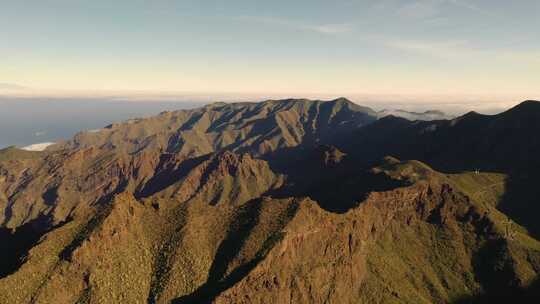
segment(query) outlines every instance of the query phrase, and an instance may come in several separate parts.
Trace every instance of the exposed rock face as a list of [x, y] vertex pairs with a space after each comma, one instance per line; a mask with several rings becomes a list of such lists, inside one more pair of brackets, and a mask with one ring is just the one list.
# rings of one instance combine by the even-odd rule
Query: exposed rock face
[[50, 215], [55, 224], [62, 222], [81, 204], [86, 205], [109, 199], [111, 195], [124, 191], [136, 192], [141, 195], [152, 190], [148, 182], [162, 185], [172, 181], [157, 181], [158, 177], [166, 178], [167, 171], [174, 167], [182, 171], [170, 178], [179, 178], [190, 170], [192, 165], [206, 157], [226, 150], [238, 153], [248, 153], [254, 157], [268, 157], [276, 151], [314, 145], [331, 140], [334, 136], [347, 133], [376, 119], [373, 111], [356, 105], [344, 99], [338, 99], [331, 101], [284, 100], [260, 103], [216, 104], [197, 109], [163, 113], [158, 116], [146, 119], [136, 119], [110, 126], [98, 132], [85, 132], [77, 134], [71, 141], [53, 146], [54, 151], [38, 154], [28, 160], [27, 151], [21, 152], [21, 156], [0, 164], [0, 173], [5, 172], [12, 181], [5, 184], [4, 195], [11, 199], [0, 197], [0, 206], [5, 210], [0, 217], [5, 227], [13, 228], [44, 215]]
[[[508, 196], [508, 175], [500, 173], [471, 173], [441, 174], [422, 162], [387, 157], [375, 167], [367, 167], [357, 154], [374, 147], [343, 145], [344, 140], [372, 140], [367, 137], [357, 138], [366, 129], [395, 130], [393, 118], [384, 129], [371, 111], [340, 99], [328, 102], [299, 100], [271, 101], [258, 104], [216, 104], [195, 110], [164, 113], [156, 117], [117, 124], [99, 132], [81, 133], [72, 140], [42, 152], [0, 151], [0, 244], [3, 253], [0, 276], [0, 303], [420, 303], [444, 303], [466, 301], [478, 294], [514, 295], [528, 289], [540, 270], [540, 243], [500, 208]], [[418, 131], [418, 123], [396, 122]], [[459, 120], [436, 125], [451, 128], [448, 124], [460, 125]], [[388, 146], [379, 146], [381, 152]]]
[[256, 156], [260, 156], [284, 148], [289, 148], [312, 142], [327, 141], [334, 135], [349, 132], [360, 126], [373, 122], [376, 118], [376, 113], [370, 109], [358, 106], [342, 98], [330, 101], [286, 100], [259, 103], [213, 104], [197, 109], [172, 112], [165, 112], [158, 116], [146, 119], [139, 119], [111, 125], [99, 132], [86, 132], [77, 134], [74, 139], [66, 143], [63, 147], [76, 148], [95, 146], [111, 150], [123, 150], [132, 153], [142, 150], [153, 149], [170, 153], [177, 153], [190, 158], [208, 154], [225, 149], [237, 152], [247, 151]]

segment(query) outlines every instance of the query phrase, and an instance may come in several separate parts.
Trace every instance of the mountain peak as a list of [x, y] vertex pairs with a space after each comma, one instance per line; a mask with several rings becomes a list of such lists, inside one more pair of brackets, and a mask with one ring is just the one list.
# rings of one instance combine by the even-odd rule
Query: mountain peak
[[502, 118], [515, 120], [517, 121], [521, 121], [524, 119], [528, 119], [537, 120], [540, 116], [540, 101], [528, 100], [523, 102], [504, 112], [497, 115]]
[[540, 101], [532, 100], [528, 100], [524, 101], [507, 111], [508, 112], [519, 110], [519, 111], [528, 110], [540, 110]]
[[353, 103], [352, 101], [345, 97], [340, 97], [336, 98], [330, 101], [332, 102], [336, 102], [349, 103]]
[[522, 104], [538, 104], [536, 105], [540, 104], [540, 101], [536, 100], [526, 100], [521, 103]]
[[224, 102], [213, 102], [208, 104], [204, 107], [207, 108], [212, 108], [225, 106], [228, 104]]

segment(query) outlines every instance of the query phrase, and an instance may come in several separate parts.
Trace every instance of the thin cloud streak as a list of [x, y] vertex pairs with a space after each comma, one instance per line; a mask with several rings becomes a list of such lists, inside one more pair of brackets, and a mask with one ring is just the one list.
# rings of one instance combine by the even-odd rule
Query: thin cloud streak
[[27, 87], [12, 83], [0, 83], [0, 90], [15, 90], [19, 91], [28, 89]]
[[485, 14], [492, 14], [487, 11], [473, 4], [469, 1], [461, 0], [448, 0], [446, 1], [456, 6], [463, 8], [480, 13]]
[[290, 20], [279, 18], [268, 17], [248, 16], [241, 16], [236, 19], [246, 20], [257, 23], [264, 24], [272, 25], [298, 30], [315, 32], [321, 34], [331, 35], [335, 35], [347, 33], [352, 31], [354, 29], [350, 23], [338, 23], [316, 24], [312, 24], [302, 23]]
[[459, 60], [463, 62], [473, 60], [477, 61], [486, 60], [505, 60], [521, 64], [540, 64], [540, 50], [514, 51], [499, 49], [487, 49], [477, 48], [468, 41], [464, 40], [430, 41], [395, 39], [389, 39], [387, 40], [380, 40], [383, 45], [387, 47], [420, 55], [450, 60]]
[[352, 31], [352, 27], [350, 24], [346, 24], [342, 23], [343, 24], [329, 24], [313, 26], [308, 26], [304, 28], [309, 29], [310, 29], [317, 32], [325, 34], [334, 34], [347, 33]]
[[492, 12], [488, 11], [477, 6], [470, 1], [462, 0], [417, 0], [398, 7], [396, 12], [398, 16], [413, 19], [428, 19], [442, 16], [446, 8], [450, 5], [458, 8], [488, 16], [495, 16]]
[[394, 39], [390, 39], [382, 42], [384, 45], [391, 48], [418, 54], [449, 59], [456, 58], [472, 53], [473, 51], [467, 48], [469, 42], [462, 40], [436, 41], [422, 41], [416, 40]]

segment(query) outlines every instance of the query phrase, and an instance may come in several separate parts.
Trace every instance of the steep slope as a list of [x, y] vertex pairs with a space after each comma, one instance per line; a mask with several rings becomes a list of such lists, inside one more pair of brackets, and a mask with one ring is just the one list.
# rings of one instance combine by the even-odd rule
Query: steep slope
[[[166, 286], [188, 288], [197, 282], [194, 278], [187, 280], [177, 275], [187, 276], [186, 263], [191, 267], [202, 267], [196, 274], [202, 277], [211, 263], [210, 257], [221, 239], [225, 237], [230, 225], [237, 225], [237, 219], [245, 209], [251, 212], [251, 205], [244, 207], [246, 203], [258, 198], [273, 187], [278, 187], [283, 178], [272, 173], [264, 161], [251, 159], [248, 155], [240, 156], [226, 152], [201, 163], [190, 171], [187, 176], [159, 193], [137, 200], [128, 192], [120, 193], [108, 202], [78, 210], [66, 224], [60, 226], [45, 234], [40, 243], [30, 250], [25, 262], [14, 272], [0, 281], [1, 303], [49, 303], [54, 300], [72, 304], [87, 296], [98, 302], [109, 301], [145, 302], [147, 298], [159, 298]], [[169, 272], [176, 271], [179, 266], [181, 274], [171, 276]]]
[[146, 149], [154, 149], [170, 153], [178, 153], [187, 157], [196, 157], [224, 149], [242, 152], [248, 151], [257, 157], [284, 148], [288, 148], [317, 141], [327, 141], [333, 136], [347, 132], [374, 121], [377, 113], [368, 108], [361, 107], [343, 98], [331, 101], [314, 101], [293, 99], [258, 103], [215, 103], [199, 109], [170, 112], [165, 112], [158, 116], [146, 119], [135, 119], [119, 124], [113, 124], [96, 132], [86, 132], [78, 134], [63, 146], [71, 149], [92, 146], [118, 150], [119, 149], [133, 153]]
[[344, 303], [446, 303], [457, 301], [470, 294], [483, 291], [500, 295], [515, 287], [526, 286], [535, 279], [540, 261], [540, 243], [529, 237], [517, 224], [507, 231], [508, 219], [491, 206], [477, 202], [463, 192], [453, 179], [458, 177], [447, 177], [418, 162], [391, 162], [374, 171], [396, 179], [405, 179], [411, 182], [410, 186], [370, 194], [359, 206], [342, 215], [326, 212], [309, 200], [302, 202], [295, 216], [286, 228], [287, 232], [282, 242], [275, 246], [265, 259], [243, 280], [216, 298], [216, 303]]
[[536, 216], [540, 210], [536, 200], [540, 195], [536, 177], [540, 167], [540, 139], [537, 135], [540, 131], [540, 101], [526, 101], [501, 114], [489, 116], [472, 112], [450, 121], [413, 122], [393, 117], [387, 117], [358, 130], [354, 136], [343, 141], [340, 148], [364, 162], [374, 161], [385, 155], [390, 154], [406, 159], [417, 159], [428, 163], [439, 170], [447, 172], [476, 171], [475, 170], [504, 173], [509, 175], [504, 196], [498, 208], [526, 227], [536, 236], [540, 236], [540, 225]]
[[345, 151], [351, 150], [363, 158], [378, 159], [384, 155], [391, 154], [408, 159], [419, 159], [428, 162], [438, 169], [449, 171], [477, 170], [506, 172], [511, 173], [524, 173], [533, 168], [538, 168], [540, 161], [536, 156], [540, 151], [540, 141], [536, 135], [540, 128], [540, 101], [526, 101], [511, 109], [498, 115], [483, 115], [473, 112], [449, 121], [441, 121], [425, 122], [419, 121], [411, 122], [402, 118], [386, 117], [364, 128], [359, 129], [353, 137], [348, 139], [344, 146]]
[[[269, 165], [250, 156], [263, 156], [280, 149], [310, 146], [375, 120], [374, 111], [360, 107], [343, 98], [331, 101], [290, 100], [235, 104], [215, 104], [195, 110], [164, 113], [154, 118], [137, 119], [110, 126], [100, 131], [80, 133], [68, 142], [56, 145], [43, 152], [32, 152], [11, 148], [0, 151], [0, 241], [2, 245], [2, 268], [0, 272], [2, 278], [17, 271], [24, 262], [24, 258], [44, 234], [64, 226], [77, 226], [67, 238], [73, 238], [61, 255], [65, 255], [78, 247], [101, 223], [114, 196], [119, 193], [129, 193], [142, 200], [155, 196], [152, 205], [154, 209], [169, 205], [172, 196], [177, 204], [185, 201], [204, 200], [214, 205], [237, 204], [282, 186], [284, 178], [270, 170]], [[250, 153], [242, 155], [222, 153], [227, 150]]]
[[[250, 154], [255, 157], [269, 157], [278, 150], [308, 147], [343, 136], [351, 131], [376, 119], [373, 111], [356, 105], [344, 98], [328, 101], [288, 100], [255, 103], [213, 104], [199, 109], [168, 112], [146, 119], [136, 119], [113, 125], [99, 131], [85, 132], [79, 134], [66, 143], [56, 145], [49, 150], [41, 153], [17, 150], [17, 160], [11, 160], [14, 149], [9, 149], [0, 153], [0, 158], [7, 160], [0, 163], [0, 189], [4, 190], [0, 200], [0, 223], [7, 228], [15, 228], [42, 216], [50, 216], [53, 225], [65, 221], [79, 204], [89, 205], [110, 199], [111, 195], [124, 191], [129, 191], [141, 195], [172, 182], [169, 178], [180, 178], [190, 170], [193, 165], [212, 154], [226, 150]], [[173, 176], [167, 176], [168, 165], [181, 170]]]
[[[447, 303], [520, 294], [528, 300], [540, 270], [540, 247], [531, 217], [520, 217], [533, 203], [523, 200], [516, 204], [516, 186], [529, 187], [516, 174], [534, 173], [535, 159], [533, 153], [515, 154], [524, 157], [504, 163], [508, 148], [494, 149], [503, 143], [516, 145], [516, 151], [537, 150], [535, 138], [520, 143], [520, 133], [537, 127], [538, 103], [530, 102], [498, 116], [467, 115], [451, 121], [413, 122], [391, 117], [376, 121], [376, 113], [341, 99], [330, 101], [284, 100], [259, 103], [215, 104], [195, 110], [164, 113], [156, 117], [119, 123], [97, 132], [80, 133], [71, 140], [42, 152], [7, 151], [0, 163], [1, 250], [0, 303]], [[452, 173], [440, 173], [421, 161], [401, 161], [390, 156], [372, 166], [386, 154], [421, 160]], [[456, 143], [472, 143], [479, 138], [486, 139], [467, 155]], [[485, 173], [483, 169], [493, 169], [497, 173]]]
[[[253, 193], [231, 205], [231, 200], [213, 205], [206, 192], [223, 193], [214, 181], [225, 180], [229, 176], [241, 179], [237, 187], [247, 180], [242, 170], [224, 170], [219, 168], [243, 167], [252, 161], [228, 154], [218, 158], [220, 165], [210, 174], [195, 173], [167, 191], [138, 200], [128, 193], [117, 195], [108, 207], [90, 216], [78, 218], [48, 233], [40, 244], [31, 250], [20, 270], [0, 281], [0, 293], [5, 303], [48, 303], [53, 299], [67, 303], [133, 302], [166, 303], [264, 303], [271, 302], [408, 303], [446, 303], [480, 292], [526, 287], [534, 279], [540, 265], [540, 243], [527, 235], [524, 229], [512, 223], [493, 207], [497, 203], [474, 200], [459, 184], [466, 176], [445, 176], [418, 162], [400, 162], [392, 158], [371, 171], [370, 177], [381, 175], [408, 185], [380, 192], [372, 192], [345, 213], [328, 212], [316, 201], [306, 198], [277, 199]], [[175, 189], [196, 189], [205, 175], [209, 176], [208, 187], [188, 194]], [[488, 178], [480, 184], [489, 187], [492, 180]]]

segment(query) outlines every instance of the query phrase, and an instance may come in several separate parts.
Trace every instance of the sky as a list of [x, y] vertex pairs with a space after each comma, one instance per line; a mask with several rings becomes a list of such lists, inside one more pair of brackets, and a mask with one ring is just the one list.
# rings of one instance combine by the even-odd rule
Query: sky
[[282, 1], [230, 0], [226, 1], [190, 0], [156, 0], [152, 1], [132, 0], [34, 0], [0, 0], [0, 92], [43, 94], [55, 92], [112, 92], [220, 94], [227, 97], [237, 94], [353, 96], [449, 96], [488, 96], [521, 99], [540, 99], [540, 0], [509, 1], [505, 0], [316, 0]]

